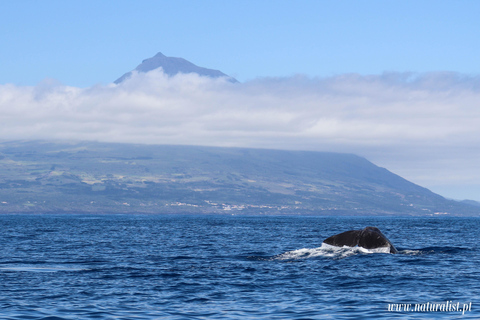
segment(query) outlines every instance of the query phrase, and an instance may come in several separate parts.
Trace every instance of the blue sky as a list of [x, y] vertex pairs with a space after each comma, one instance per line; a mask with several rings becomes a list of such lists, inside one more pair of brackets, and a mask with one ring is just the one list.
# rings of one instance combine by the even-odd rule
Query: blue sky
[[[450, 198], [480, 200], [480, 108], [480, 37], [479, 1], [247, 1], [162, 1], [19, 0], [0, 2], [0, 140], [41, 138], [95, 140], [121, 142], [187, 144], [329, 151], [356, 153], [412, 181]], [[117, 87], [110, 83], [157, 52], [176, 57], [182, 57], [200, 66], [219, 70], [243, 82], [237, 85], [189, 75], [167, 78], [160, 72], [136, 76]]]
[[0, 38], [3, 44], [0, 53], [0, 83], [33, 85], [45, 78], [53, 78], [67, 85], [84, 87], [99, 83], [108, 83], [149, 57], [160, 51], [169, 56], [183, 57], [199, 65], [218, 69], [243, 81], [261, 77], [290, 76], [296, 74], [322, 77], [346, 73], [377, 74], [387, 71], [405, 72], [452, 71], [479, 74], [480, 43], [478, 39], [480, 2], [476, 1], [264, 1], [152, 1], [140, 0], [134, 1], [44, 0], [1, 1], [0, 8]]

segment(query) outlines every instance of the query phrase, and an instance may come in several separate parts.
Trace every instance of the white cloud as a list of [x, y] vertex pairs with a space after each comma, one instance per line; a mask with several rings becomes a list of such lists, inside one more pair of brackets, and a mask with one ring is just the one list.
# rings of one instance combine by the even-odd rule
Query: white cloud
[[474, 184], [480, 180], [480, 171], [477, 163], [480, 155], [480, 78], [452, 73], [408, 74], [389, 73], [371, 76], [350, 74], [327, 78], [312, 79], [301, 76], [286, 78], [263, 78], [240, 84], [233, 84], [222, 79], [212, 79], [189, 74], [169, 78], [158, 70], [144, 74], [135, 74], [128, 80], [119, 85], [99, 85], [84, 89], [59, 85], [52, 80], [47, 80], [34, 87], [22, 87], [11, 85], [0, 85], [0, 138], [4, 140], [21, 139], [70, 139], [161, 144], [186, 144], [350, 152], [359, 154], [417, 183], [428, 186], [439, 186], [451, 184]]

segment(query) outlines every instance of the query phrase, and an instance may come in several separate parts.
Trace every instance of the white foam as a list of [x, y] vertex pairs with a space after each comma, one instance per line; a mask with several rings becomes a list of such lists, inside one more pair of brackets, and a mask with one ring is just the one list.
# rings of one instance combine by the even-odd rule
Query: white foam
[[287, 260], [306, 259], [310, 258], [319, 257], [335, 258], [339, 259], [358, 254], [363, 253], [363, 254], [380, 253], [390, 253], [390, 247], [384, 247], [372, 249], [366, 249], [358, 246], [352, 247], [345, 246], [341, 247], [333, 246], [322, 242], [322, 246], [315, 248], [304, 248], [286, 252], [282, 254], [275, 257], [275, 259], [282, 260]]
[[86, 270], [88, 269], [78, 268], [54, 267], [43, 267], [23, 266], [13, 266], [9, 267], [0, 267], [0, 270], [10, 271], [31, 272], [49, 272], [68, 271], [79, 271]]
[[362, 247], [358, 247], [362, 252], [367, 253], [390, 253], [390, 247], [382, 247], [371, 249], [366, 249]]
[[421, 250], [410, 250], [406, 249], [406, 250], [399, 251], [399, 253], [409, 255], [420, 255], [425, 253]]

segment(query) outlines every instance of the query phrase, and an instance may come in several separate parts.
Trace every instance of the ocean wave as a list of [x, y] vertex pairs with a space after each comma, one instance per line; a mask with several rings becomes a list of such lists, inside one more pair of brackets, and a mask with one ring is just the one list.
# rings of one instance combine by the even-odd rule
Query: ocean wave
[[2, 271], [21, 272], [54, 272], [67, 271], [69, 272], [82, 271], [89, 270], [85, 268], [68, 267], [58, 266], [44, 266], [22, 265], [20, 266], [14, 266], [0, 267], [1, 272]]

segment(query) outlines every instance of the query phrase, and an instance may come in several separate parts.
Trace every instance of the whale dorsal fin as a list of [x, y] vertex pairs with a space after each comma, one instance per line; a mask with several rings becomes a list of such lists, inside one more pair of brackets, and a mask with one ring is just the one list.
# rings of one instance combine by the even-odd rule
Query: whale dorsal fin
[[383, 247], [390, 247], [390, 253], [397, 253], [396, 249], [386, 236], [376, 227], [367, 227], [361, 230], [361, 234], [359, 240], [358, 245], [366, 249], [373, 249]]

